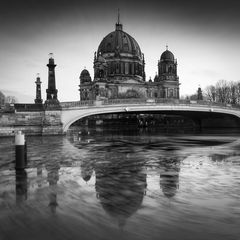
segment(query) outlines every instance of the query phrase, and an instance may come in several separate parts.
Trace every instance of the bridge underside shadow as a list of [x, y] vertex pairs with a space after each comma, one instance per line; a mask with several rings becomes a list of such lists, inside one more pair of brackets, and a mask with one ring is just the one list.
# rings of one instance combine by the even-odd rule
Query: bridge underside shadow
[[[226, 130], [226, 131], [230, 129], [238, 131], [240, 131], [240, 118], [234, 115], [230, 114], [215, 112], [211, 112], [189, 111], [180, 111], [162, 110], [158, 110], [156, 111], [137, 111], [125, 112], [126, 114], [139, 115], [161, 115], [165, 117], [170, 117], [178, 119], [179, 117], [184, 119], [188, 119], [192, 124], [192, 128], [193, 126], [195, 130], [202, 132], [210, 130], [222, 129]], [[109, 115], [114, 114], [124, 114], [124, 112], [117, 112], [113, 113], [110, 113], [96, 114], [89, 116], [84, 117], [87, 118], [94, 116], [99, 116], [101, 119], [101, 116], [109, 114]], [[179, 125], [177, 120], [176, 122], [175, 120], [176, 125], [174, 126], [174, 120], [172, 124], [171, 122], [171, 126], [176, 128], [184, 126], [185, 125]]]
[[240, 119], [236, 116], [224, 113], [213, 112], [209, 112], [189, 111], [174, 111], [174, 113], [170, 111], [161, 111], [161, 114], [171, 115], [175, 115], [184, 117], [190, 119], [202, 129], [207, 128], [240, 128]]

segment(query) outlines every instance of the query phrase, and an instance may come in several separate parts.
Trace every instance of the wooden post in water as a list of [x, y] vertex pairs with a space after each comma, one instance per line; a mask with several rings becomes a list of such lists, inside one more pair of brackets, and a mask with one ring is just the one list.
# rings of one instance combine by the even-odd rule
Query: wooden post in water
[[26, 146], [25, 135], [20, 131], [19, 130], [15, 136], [15, 169], [17, 170], [21, 170], [25, 169], [25, 168], [27, 164], [27, 150]]

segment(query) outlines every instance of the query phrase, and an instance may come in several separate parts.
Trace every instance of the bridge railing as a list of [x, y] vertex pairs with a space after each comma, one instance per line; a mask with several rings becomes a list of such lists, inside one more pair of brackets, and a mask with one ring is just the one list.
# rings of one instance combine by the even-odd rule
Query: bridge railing
[[102, 105], [106, 105], [125, 104], [155, 104], [159, 105], [163, 104], [178, 105], [203, 105], [213, 107], [231, 108], [235, 108], [240, 109], [240, 107], [239, 105], [235, 105], [220, 103], [213, 102], [202, 100], [194, 100], [196, 101], [185, 99], [171, 99], [157, 98], [153, 98], [149, 99], [143, 98], [137, 99], [130, 98], [128, 99], [105, 99], [102, 103]]
[[143, 98], [131, 98], [127, 99], [113, 99], [91, 100], [80, 101], [66, 102], [61, 102], [60, 104], [62, 108], [70, 108], [81, 107], [92, 106], [113, 105], [123, 105], [140, 104], [144, 105], [149, 104], [164, 105], [168, 104], [169, 105], [176, 105], [195, 106], [193, 105], [202, 106], [217, 107], [226, 108], [230, 109], [228, 108], [240, 109], [240, 105], [235, 105], [219, 103], [201, 100], [197, 100], [195, 101], [186, 99], [173, 99], [153, 98], [149, 99]]
[[93, 100], [86, 100], [84, 101], [79, 101], [65, 102], [61, 102], [60, 104], [62, 108], [66, 108], [77, 107], [87, 106], [91, 106], [95, 105], [95, 101]]
[[104, 99], [102, 103], [104, 105], [112, 105], [121, 104], [119, 105], [124, 104], [144, 104], [146, 103], [146, 99], [142, 98], [131, 98], [127, 99]]

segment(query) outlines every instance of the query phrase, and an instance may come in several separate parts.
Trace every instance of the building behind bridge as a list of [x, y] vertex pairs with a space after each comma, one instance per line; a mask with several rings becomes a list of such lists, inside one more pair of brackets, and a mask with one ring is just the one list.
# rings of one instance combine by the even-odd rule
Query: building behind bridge
[[118, 21], [115, 26], [115, 30], [104, 37], [94, 55], [94, 76], [92, 80], [88, 70], [84, 69], [80, 75], [80, 83], [79, 87], [80, 95], [80, 100], [86, 100], [124, 98], [168, 98], [179, 99], [179, 78], [177, 75], [177, 62], [172, 52], [167, 49], [162, 53], [159, 61], [158, 62], [158, 72], [153, 80], [146, 81], [145, 68], [145, 58], [136, 40], [127, 33], [123, 31], [123, 25]]

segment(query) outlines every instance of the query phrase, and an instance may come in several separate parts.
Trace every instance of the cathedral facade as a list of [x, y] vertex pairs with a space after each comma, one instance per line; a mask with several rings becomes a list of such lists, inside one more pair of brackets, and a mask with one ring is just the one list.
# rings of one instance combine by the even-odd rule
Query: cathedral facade
[[145, 70], [145, 61], [144, 56], [136, 40], [123, 30], [122, 24], [118, 21], [115, 26], [115, 30], [104, 37], [94, 55], [94, 76], [92, 80], [88, 70], [84, 69], [80, 75], [80, 83], [79, 87], [80, 95], [80, 100], [112, 99], [131, 98], [164, 98], [179, 99], [179, 79], [177, 75], [177, 62], [172, 52], [167, 49], [162, 53], [159, 61], [158, 62], [158, 73], [153, 80], [146, 81]]

